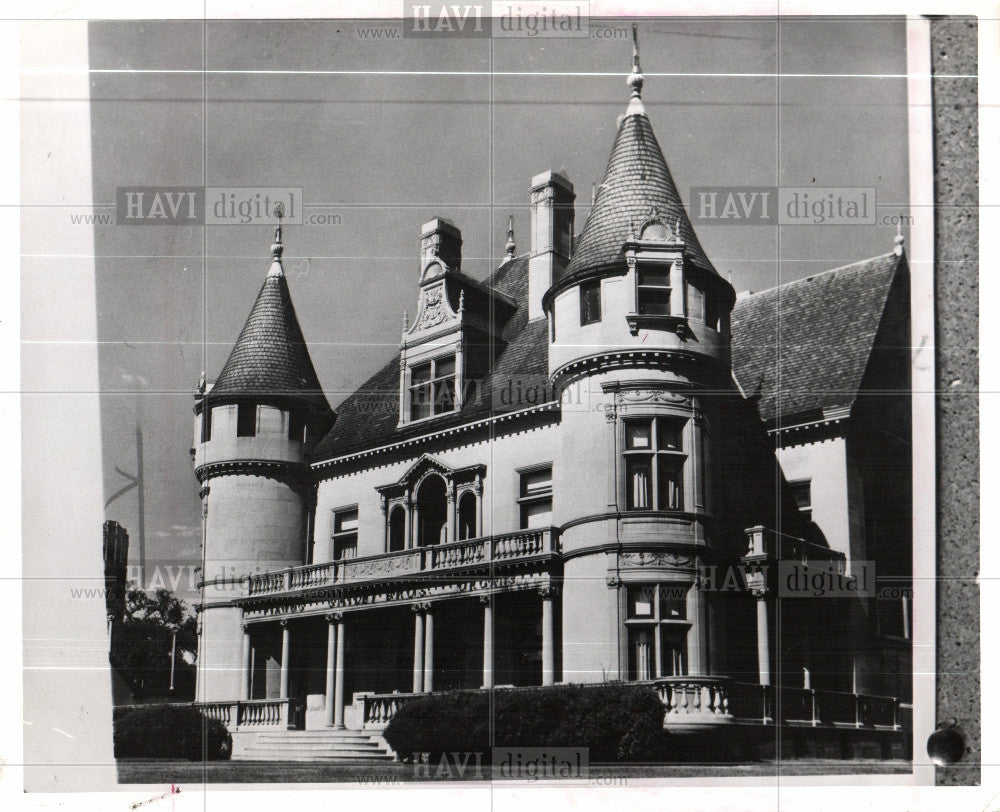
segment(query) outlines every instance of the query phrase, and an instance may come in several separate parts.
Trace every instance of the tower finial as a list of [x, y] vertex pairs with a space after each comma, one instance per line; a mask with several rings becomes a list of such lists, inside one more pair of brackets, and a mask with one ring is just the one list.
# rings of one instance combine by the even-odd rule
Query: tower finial
[[634, 22], [632, 26], [633, 44], [633, 55], [632, 70], [627, 79], [627, 83], [631, 90], [630, 102], [626, 112], [626, 117], [633, 114], [646, 115], [641, 99], [641, 92], [645, 78], [641, 72], [637, 28]]
[[897, 229], [897, 233], [894, 242], [894, 254], [898, 256], [902, 255], [904, 250], [905, 238], [902, 233], [902, 215], [898, 216]]
[[277, 224], [275, 230], [274, 240], [271, 246], [272, 264], [267, 276], [279, 276], [283, 274], [281, 260], [283, 252], [281, 219], [282, 219], [284, 211], [282, 203], [276, 204], [274, 212], [277, 219]]
[[508, 222], [507, 241], [505, 247], [506, 255], [504, 260], [504, 264], [514, 259], [516, 249], [516, 245], [514, 237], [514, 219], [512, 214], [510, 214]]

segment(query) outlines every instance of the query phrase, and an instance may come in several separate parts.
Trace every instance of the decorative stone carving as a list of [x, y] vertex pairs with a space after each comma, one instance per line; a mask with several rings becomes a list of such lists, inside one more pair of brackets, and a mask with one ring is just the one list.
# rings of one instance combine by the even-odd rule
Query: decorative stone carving
[[419, 315], [414, 327], [418, 329], [424, 329], [435, 326], [445, 321], [451, 316], [450, 309], [446, 304], [444, 298], [444, 284], [439, 284], [425, 289], [423, 292]]
[[693, 557], [669, 552], [660, 552], [641, 551], [637, 552], [627, 552], [621, 555], [621, 567], [658, 567], [670, 569], [693, 569], [696, 565], [696, 561]]
[[610, 589], [619, 589], [622, 585], [622, 581], [620, 577], [612, 575], [607, 577], [606, 580], [607, 587]]
[[690, 403], [690, 398], [667, 390], [657, 389], [626, 389], [617, 393], [618, 401], [624, 405], [656, 403], [665, 404], [679, 404], [686, 405]]

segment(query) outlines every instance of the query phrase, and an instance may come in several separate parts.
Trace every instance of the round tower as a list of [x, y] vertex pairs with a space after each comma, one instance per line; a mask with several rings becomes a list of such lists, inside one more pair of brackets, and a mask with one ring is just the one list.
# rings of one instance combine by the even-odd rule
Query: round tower
[[720, 392], [731, 390], [729, 316], [736, 299], [732, 286], [717, 273], [697, 240], [640, 98], [643, 82], [636, 45], [629, 85], [632, 94], [619, 126], [605, 175], [570, 261], [542, 298], [550, 329], [549, 370], [554, 386], [563, 391], [561, 463], [554, 472], [555, 523], [563, 528], [564, 581], [563, 680], [593, 681], [710, 673], [709, 609], [696, 584], [698, 570], [712, 561], [712, 441]]
[[282, 265], [281, 225], [276, 230], [270, 268], [247, 320], [215, 384], [207, 387], [203, 379], [196, 396], [194, 462], [203, 508], [202, 591], [198, 662], [198, 701], [230, 701], [246, 697], [246, 687], [240, 684], [243, 639], [242, 610], [231, 602], [245, 593], [249, 575], [305, 564], [308, 528], [314, 501], [306, 450], [332, 423], [334, 416], [321, 388], [296, 317]]

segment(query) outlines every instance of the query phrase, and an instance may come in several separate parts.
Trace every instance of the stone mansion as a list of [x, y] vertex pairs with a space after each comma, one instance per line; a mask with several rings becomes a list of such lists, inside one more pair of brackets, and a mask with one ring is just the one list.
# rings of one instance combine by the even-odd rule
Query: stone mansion
[[331, 407], [314, 370], [282, 267], [283, 241], [279, 226], [264, 283], [223, 370], [196, 394], [193, 457], [204, 513], [202, 602], [199, 608], [198, 703], [247, 738], [236, 751], [249, 754], [262, 730], [378, 732], [401, 704], [424, 692], [622, 680], [649, 683], [664, 700], [667, 729], [693, 731], [738, 724], [868, 732], [870, 743], [902, 730], [899, 707], [910, 698], [910, 609], [904, 594], [822, 597], [793, 591], [789, 567], [835, 579], [889, 579], [904, 587], [911, 576], [909, 278], [902, 237], [889, 253], [741, 297], [707, 257], [686, 213], [642, 101], [638, 57], [627, 82], [630, 91], [604, 177], [582, 229], [576, 228], [574, 186], [562, 173], [546, 171], [530, 179], [531, 246], [519, 254], [511, 228], [506, 254], [483, 282], [462, 273], [462, 232], [443, 216], [422, 225], [413, 270], [415, 316], [404, 319], [398, 355], [340, 404]]

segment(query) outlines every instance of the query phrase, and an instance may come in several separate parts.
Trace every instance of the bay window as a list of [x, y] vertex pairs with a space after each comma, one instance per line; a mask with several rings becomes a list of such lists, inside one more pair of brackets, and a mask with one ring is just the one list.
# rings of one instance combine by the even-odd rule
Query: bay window
[[624, 474], [625, 482], [625, 506], [627, 510], [682, 510], [684, 505], [683, 496], [683, 471], [686, 455], [682, 449], [682, 438], [685, 420], [677, 417], [628, 418], [625, 422]]
[[687, 671], [687, 634], [690, 626], [686, 618], [686, 595], [689, 587], [683, 584], [656, 583], [650, 584], [629, 585], [625, 591], [626, 606], [625, 621], [628, 652], [628, 678], [632, 680], [648, 680], [664, 677], [685, 675]]

